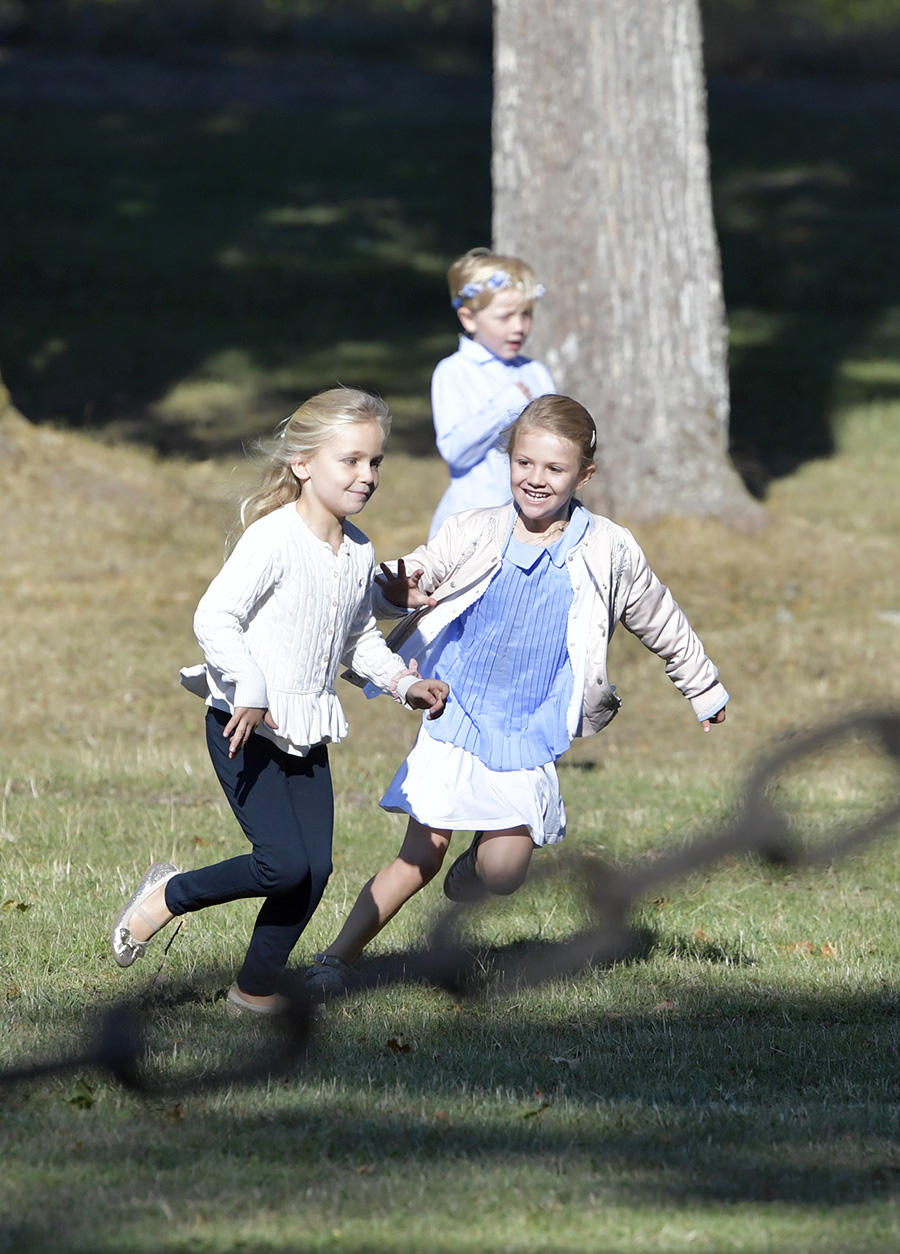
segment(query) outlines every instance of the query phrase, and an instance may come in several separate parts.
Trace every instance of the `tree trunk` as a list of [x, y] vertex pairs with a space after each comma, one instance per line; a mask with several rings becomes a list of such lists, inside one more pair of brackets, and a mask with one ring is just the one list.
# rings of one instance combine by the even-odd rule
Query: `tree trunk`
[[548, 364], [558, 389], [587, 405], [598, 425], [598, 469], [587, 502], [602, 511], [640, 520], [669, 515], [714, 515], [747, 524], [760, 520], [761, 508], [751, 501], [727, 454], [728, 389], [726, 333], [718, 248], [712, 216], [699, 16], [696, 0], [495, 0], [495, 91], [493, 129], [494, 248], [527, 259], [547, 288], [528, 351]]

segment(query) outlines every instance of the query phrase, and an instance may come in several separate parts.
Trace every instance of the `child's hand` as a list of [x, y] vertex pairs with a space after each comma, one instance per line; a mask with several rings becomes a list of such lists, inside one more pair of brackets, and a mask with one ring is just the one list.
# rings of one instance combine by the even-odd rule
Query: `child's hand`
[[375, 579], [381, 588], [387, 600], [399, 608], [413, 609], [437, 604], [436, 600], [422, 592], [418, 586], [418, 581], [424, 573], [421, 569], [411, 575], [406, 574], [404, 559], [400, 559], [397, 564], [397, 575], [393, 574], [385, 562], [379, 565], [384, 576], [375, 575]]
[[527, 400], [532, 400], [532, 394], [525, 384], [517, 381], [514, 385], [523, 393]]
[[417, 709], [429, 709], [428, 719], [434, 719], [440, 717], [444, 710], [449, 693], [449, 687], [445, 682], [435, 679], [421, 679], [411, 685], [407, 691], [406, 698], [409, 705]]
[[229, 758], [233, 759], [239, 751], [245, 744], [258, 725], [264, 720], [271, 729], [275, 730], [277, 726], [267, 709], [237, 707], [223, 731], [223, 738], [232, 738], [229, 747]]
[[711, 724], [715, 724], [724, 723], [726, 716], [724, 705], [719, 711], [708, 719], [701, 721], [701, 727], [704, 732], [709, 732]]

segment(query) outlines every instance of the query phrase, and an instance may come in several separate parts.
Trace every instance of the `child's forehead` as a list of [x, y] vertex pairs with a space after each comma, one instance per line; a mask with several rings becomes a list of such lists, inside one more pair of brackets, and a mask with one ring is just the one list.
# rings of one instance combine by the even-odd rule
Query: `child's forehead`
[[551, 461], [580, 456], [578, 448], [572, 440], [541, 427], [522, 429], [516, 433], [514, 443], [515, 451], [529, 455], [545, 457]]
[[533, 307], [533, 301], [527, 297], [522, 291], [515, 288], [504, 288], [495, 293], [482, 309], [489, 309], [493, 312], [524, 312], [531, 311]]
[[382, 449], [385, 442], [385, 435], [379, 424], [374, 421], [364, 421], [339, 428], [325, 443], [346, 452], [361, 452], [368, 453]]

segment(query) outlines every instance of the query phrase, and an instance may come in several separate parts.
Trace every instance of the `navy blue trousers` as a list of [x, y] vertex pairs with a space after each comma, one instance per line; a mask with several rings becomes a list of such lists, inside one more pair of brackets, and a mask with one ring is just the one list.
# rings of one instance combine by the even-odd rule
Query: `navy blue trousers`
[[228, 740], [221, 735], [230, 716], [211, 707], [206, 718], [207, 742], [214, 769], [231, 806], [252, 847], [252, 852], [173, 877], [166, 885], [166, 904], [175, 916], [242, 898], [264, 897], [244, 962], [237, 978], [241, 990], [261, 997], [272, 993], [294, 947], [320, 901], [331, 872], [334, 803], [326, 746], [316, 746], [304, 757], [286, 754], [269, 740], [254, 733], [234, 759], [228, 759]]

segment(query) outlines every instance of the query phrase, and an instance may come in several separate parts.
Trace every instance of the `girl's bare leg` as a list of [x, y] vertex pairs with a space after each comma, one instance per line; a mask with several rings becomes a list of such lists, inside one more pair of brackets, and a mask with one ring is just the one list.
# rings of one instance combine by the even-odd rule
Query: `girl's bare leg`
[[[396, 859], [380, 871], [364, 886], [339, 934], [325, 952], [350, 965], [407, 901], [436, 875], [442, 865], [452, 834], [450, 830], [427, 828], [410, 817], [402, 847]], [[525, 880], [534, 846], [526, 827], [484, 833], [478, 848], [476, 867], [478, 875], [490, 893], [507, 896], [517, 890]]]
[[394, 861], [377, 873], [362, 889], [346, 921], [334, 942], [324, 951], [329, 955], [334, 956], [349, 964], [355, 960], [368, 942], [375, 937], [407, 901], [436, 875], [442, 864], [452, 835], [451, 830], [429, 829], [410, 817], [402, 847]]
[[476, 858], [476, 873], [489, 892], [496, 895], [508, 895], [516, 891], [525, 881], [534, 845], [527, 827], [520, 826], [512, 829], [485, 832], [478, 846]]

